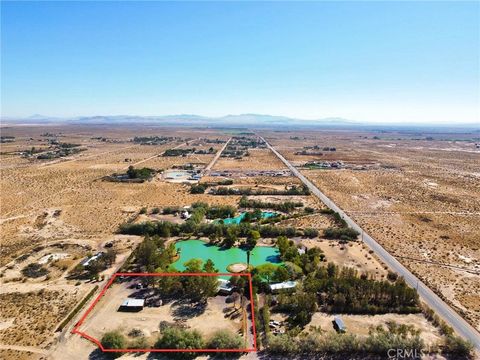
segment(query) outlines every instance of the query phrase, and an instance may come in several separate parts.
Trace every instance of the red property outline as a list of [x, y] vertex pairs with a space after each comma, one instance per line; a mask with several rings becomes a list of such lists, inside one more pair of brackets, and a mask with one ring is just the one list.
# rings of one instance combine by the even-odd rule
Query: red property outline
[[[72, 331], [73, 334], [77, 334], [94, 343], [104, 352], [256, 352], [257, 350], [255, 321], [254, 314], [252, 278], [250, 273], [114, 273], [100, 293], [95, 299], [80, 319], [75, 325]], [[80, 331], [79, 328], [84, 322], [86, 318], [100, 300], [105, 294], [107, 290], [118, 276], [132, 276], [136, 277], [157, 276], [235, 276], [248, 276], [250, 298], [251, 312], [251, 320], [253, 332], [253, 348], [241, 349], [153, 349], [109, 349], [103, 347], [100, 341], [85, 333]]]

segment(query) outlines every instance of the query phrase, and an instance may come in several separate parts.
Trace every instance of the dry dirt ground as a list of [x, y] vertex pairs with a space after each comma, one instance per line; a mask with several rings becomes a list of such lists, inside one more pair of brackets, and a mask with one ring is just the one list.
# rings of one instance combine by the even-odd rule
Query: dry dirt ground
[[[139, 312], [130, 312], [118, 311], [121, 304], [125, 298], [132, 297], [136, 291], [128, 287], [135, 282], [127, 282], [120, 284], [113, 284], [94, 308], [82, 325], [79, 330], [99, 340], [105, 332], [117, 330], [129, 338], [129, 332], [133, 329], [140, 329], [147, 339], [148, 343], [152, 347], [161, 333], [159, 326], [162, 321], [172, 323], [183, 324], [186, 328], [200, 331], [207, 340], [215, 331], [226, 330], [236, 333], [240, 333], [242, 326], [242, 317], [240, 311], [235, 319], [226, 318], [225, 314], [233, 309], [232, 304], [226, 304], [224, 296], [219, 296], [209, 299], [205, 310], [192, 316], [187, 314], [192, 308], [189, 304], [179, 304], [175, 302], [156, 307], [146, 307]], [[254, 344], [247, 344], [251, 348]]]
[[[352, 333], [361, 336], [369, 336], [369, 329], [385, 324], [390, 321], [405, 325], [412, 325], [415, 329], [420, 331], [421, 337], [427, 346], [432, 346], [442, 341], [442, 336], [437, 329], [420, 314], [410, 314], [406, 315], [394, 314], [385, 314], [381, 315], [340, 315], [346, 327], [348, 333]], [[333, 325], [334, 315], [321, 312], [317, 312], [313, 314], [311, 322], [306, 326], [304, 331], [309, 331], [311, 327], [320, 328], [323, 332], [332, 333], [336, 331]], [[285, 321], [286, 317], [283, 313], [271, 313], [271, 319], [280, 322]]]
[[248, 151], [250, 155], [246, 156], [239, 160], [231, 158], [220, 158], [213, 168], [213, 170], [232, 170], [236, 169], [245, 170], [277, 170], [285, 168], [284, 164], [268, 149], [249, 149]]
[[[302, 170], [303, 173], [399, 260], [446, 299], [476, 327], [480, 328], [480, 153], [471, 138], [478, 137], [478, 133], [464, 134], [429, 134], [388, 132], [376, 133], [341, 131], [323, 131], [314, 133], [296, 133], [300, 140], [290, 139], [292, 135], [266, 134], [268, 138], [285, 157], [297, 165], [301, 165], [310, 160], [329, 161], [341, 160], [346, 164], [365, 165], [366, 170], [339, 169], [331, 170]], [[336, 147], [336, 152], [325, 152], [321, 155], [294, 155], [305, 146]]]
[[[210, 162], [214, 154], [171, 158], [159, 157], [166, 149], [180, 145], [188, 139], [211, 138], [222, 138], [222, 134], [199, 130], [194, 135], [189, 131], [142, 127], [136, 129], [70, 126], [58, 127], [54, 126], [2, 127], [2, 135], [16, 136], [15, 143], [1, 144], [0, 155], [0, 231], [1, 237], [0, 276], [2, 304], [0, 334], [0, 344], [11, 348], [0, 348], [11, 359], [19, 350], [13, 347], [35, 345], [32, 358], [49, 345], [47, 339], [54, 341], [63, 334], [54, 333], [60, 322], [87, 293], [94, 285], [65, 280], [65, 275], [89, 252], [103, 250], [103, 244], [113, 241], [119, 253], [116, 264], [103, 275], [108, 276], [121, 264], [136, 245], [137, 239], [114, 235], [119, 225], [135, 218], [142, 207], [189, 205], [193, 201], [184, 184], [169, 184], [155, 180], [141, 184], [128, 184], [105, 182], [101, 178], [114, 172], [121, 172], [131, 165], [138, 167], [148, 166], [158, 170], [195, 161]], [[66, 158], [51, 160], [29, 160], [11, 152], [47, 146], [47, 138], [55, 138], [59, 141], [80, 144], [88, 150]], [[21, 270], [30, 263], [35, 263], [50, 255], [55, 256], [44, 264], [50, 273], [37, 279], [23, 278]], [[150, 136], [154, 135], [175, 137], [170, 143], [162, 145], [139, 145], [132, 142], [133, 136]], [[226, 203], [222, 199], [204, 195], [196, 195], [194, 201], [207, 201], [211, 203]], [[201, 144], [199, 139], [194, 145], [199, 148], [220, 148], [221, 144]], [[22, 356], [26, 356], [26, 348], [22, 348]], [[24, 331], [28, 325], [32, 330]], [[27, 319], [23, 314], [31, 314]]]
[[388, 271], [372, 253], [360, 242], [350, 242], [347, 244], [343, 244], [337, 241], [321, 239], [304, 239], [300, 243], [308, 248], [317, 247], [321, 249], [325, 255], [326, 260], [340, 266], [350, 267], [356, 269], [361, 274], [366, 274], [370, 277], [379, 280], [385, 280], [387, 275]]

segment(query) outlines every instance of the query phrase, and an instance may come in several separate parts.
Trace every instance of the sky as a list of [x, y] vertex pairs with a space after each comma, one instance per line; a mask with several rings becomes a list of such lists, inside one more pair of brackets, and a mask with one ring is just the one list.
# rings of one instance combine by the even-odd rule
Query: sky
[[279, 115], [309, 119], [340, 117], [352, 120], [381, 123], [480, 123], [480, 2], [359, 2], [17, 2], [1, 1], [1, 116], [6, 117], [22, 117], [38, 114], [61, 117], [97, 115], [146, 115], [195, 114], [209, 116], [249, 113]]

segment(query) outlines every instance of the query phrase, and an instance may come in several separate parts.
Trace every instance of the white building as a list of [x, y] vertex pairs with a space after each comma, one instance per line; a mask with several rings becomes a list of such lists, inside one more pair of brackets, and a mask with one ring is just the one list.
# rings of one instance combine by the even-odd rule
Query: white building
[[138, 311], [142, 310], [145, 304], [145, 299], [140, 299], [126, 298], [120, 307], [120, 310], [125, 311]]
[[297, 282], [295, 281], [286, 281], [281, 283], [271, 284], [269, 286], [271, 291], [274, 293], [284, 290], [288, 290], [295, 289], [297, 284]]

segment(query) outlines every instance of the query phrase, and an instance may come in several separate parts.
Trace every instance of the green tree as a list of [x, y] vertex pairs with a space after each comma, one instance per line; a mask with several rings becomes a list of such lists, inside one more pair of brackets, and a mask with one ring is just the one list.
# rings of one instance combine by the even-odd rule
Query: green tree
[[263, 279], [268, 283], [272, 280], [274, 274], [277, 268], [277, 266], [270, 263], [266, 263], [255, 267], [254, 272], [253, 270], [254, 275], [257, 275]]
[[138, 247], [136, 251], [136, 256], [138, 264], [145, 267], [151, 266], [156, 269], [159, 265], [159, 254], [158, 249], [154, 241], [147, 235], [144, 240]]
[[283, 266], [277, 266], [274, 273], [272, 277], [272, 280], [276, 282], [282, 282], [287, 281], [290, 277], [290, 275], [287, 269]]
[[203, 261], [200, 259], [196, 258], [192, 259], [191, 259], [184, 263], [185, 269], [185, 271], [183, 272], [190, 273], [197, 273], [202, 271], [202, 265]]
[[257, 244], [258, 240], [259, 238], [260, 240], [260, 234], [259, 232], [255, 230], [251, 230], [248, 235], [246, 244], [248, 249], [252, 250]]
[[[215, 296], [218, 291], [218, 276], [201, 276], [202, 284], [202, 300], [205, 300], [209, 297]], [[202, 268], [205, 273], [218, 273], [218, 269], [216, 269], [214, 264], [212, 260], [208, 259]]]
[[[201, 302], [205, 302], [210, 297], [215, 295], [218, 290], [218, 276], [185, 276], [183, 283], [183, 294], [194, 303]], [[183, 264], [186, 268], [184, 272], [189, 273], [199, 273], [203, 272], [214, 273], [219, 271], [215, 267], [213, 262], [209, 258], [202, 268], [202, 260], [198, 259], [192, 259]]]

